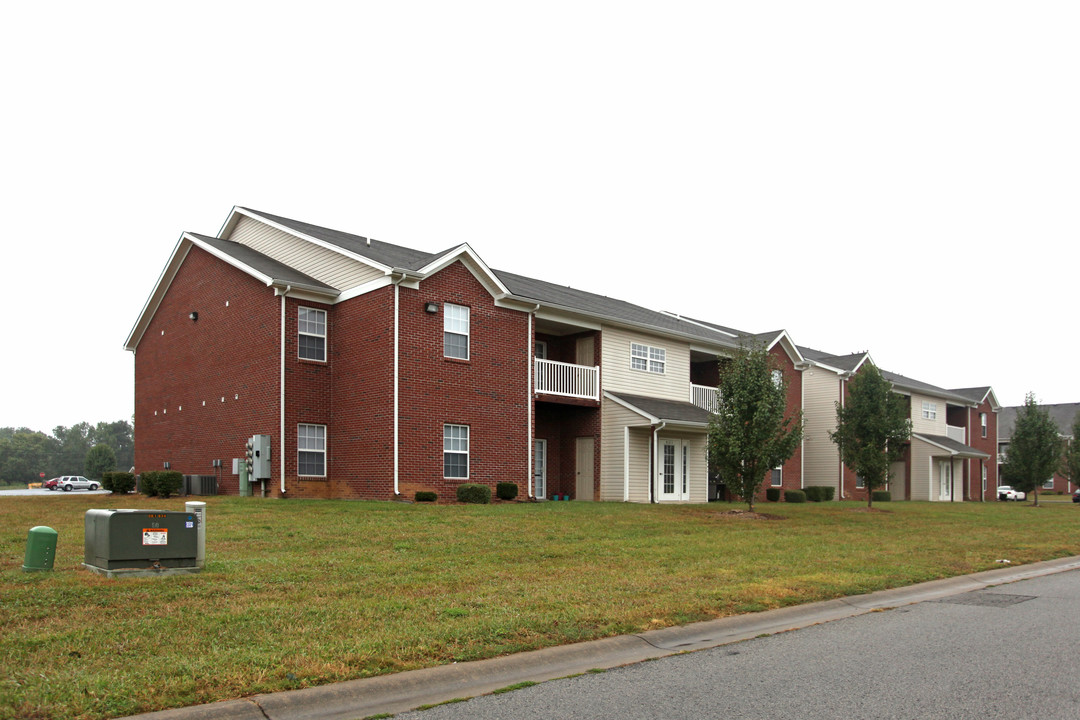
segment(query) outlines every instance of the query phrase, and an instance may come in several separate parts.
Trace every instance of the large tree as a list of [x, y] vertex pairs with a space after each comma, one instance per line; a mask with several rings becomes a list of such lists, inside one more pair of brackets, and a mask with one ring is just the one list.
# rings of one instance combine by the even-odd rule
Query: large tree
[[802, 433], [801, 411], [787, 412], [787, 382], [783, 377], [778, 361], [761, 345], [740, 348], [734, 358], [720, 363], [716, 411], [711, 418], [709, 429], [709, 444], [710, 460], [729, 489], [753, 510], [755, 498], [767, 474], [790, 458], [801, 441]]
[[890, 466], [903, 457], [905, 441], [910, 437], [911, 429], [908, 405], [904, 398], [893, 391], [890, 383], [875, 366], [868, 363], [848, 382], [848, 395], [844, 404], [836, 402], [837, 430], [828, 434], [832, 441], [837, 444], [842, 462], [863, 479], [867, 492], [868, 507], [872, 507], [873, 490], [887, 484]]
[[1003, 469], [1006, 480], [1015, 488], [1029, 494], [1034, 493], [1034, 505], [1038, 507], [1038, 488], [1053, 476], [1060, 465], [1063, 446], [1056, 423], [1051, 419], [1047, 409], [1038, 404], [1033, 393], [1028, 393], [1024, 405], [1018, 410]]
[[27, 483], [40, 481], [41, 473], [52, 473], [51, 459], [55, 451], [55, 440], [43, 433], [30, 431], [24, 427], [11, 434], [0, 438], [0, 479], [10, 483]]
[[100, 444], [94, 446], [88, 453], [85, 460], [85, 466], [86, 474], [90, 479], [101, 480], [104, 473], [115, 471], [117, 463], [116, 455], [112, 448], [104, 444]]

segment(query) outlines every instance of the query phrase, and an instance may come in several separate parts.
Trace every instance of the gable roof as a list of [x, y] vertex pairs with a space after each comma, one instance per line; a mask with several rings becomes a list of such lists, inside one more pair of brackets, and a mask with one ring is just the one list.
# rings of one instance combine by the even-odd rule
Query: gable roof
[[1001, 407], [991, 386], [982, 387], [953, 389], [952, 392], [967, 398], [976, 404], [980, 404], [988, 400], [992, 410], [998, 411]]
[[[1072, 426], [1080, 410], [1080, 403], [1067, 403], [1063, 404], [1042, 405], [1047, 411], [1051, 419], [1058, 427], [1059, 435], [1066, 437], [1072, 437]], [[1016, 418], [1021, 406], [1002, 407], [998, 415], [998, 436], [1001, 443], [1009, 440], [1015, 427]]]
[[684, 425], [707, 426], [711, 418], [711, 413], [691, 403], [622, 393], [614, 393], [605, 391], [604, 396], [629, 409], [633, 410], [647, 419], [653, 424], [663, 422]]
[[874, 364], [867, 351], [838, 355], [800, 346], [799, 350], [806, 359], [812, 363], [845, 373], [855, 373], [864, 362], [868, 361]]
[[985, 452], [969, 446], [946, 436], [935, 435], [919, 433], [912, 433], [912, 437], [923, 441], [933, 445], [947, 452], [952, 456], [967, 458], [974, 458], [989, 459], [990, 455]]
[[280, 284], [323, 292], [329, 295], [338, 295], [338, 290], [322, 282], [266, 255], [248, 246], [228, 240], [191, 233], [185, 233], [185, 237], [195, 240], [194, 244], [200, 246], [237, 267], [265, 282], [269, 285]]

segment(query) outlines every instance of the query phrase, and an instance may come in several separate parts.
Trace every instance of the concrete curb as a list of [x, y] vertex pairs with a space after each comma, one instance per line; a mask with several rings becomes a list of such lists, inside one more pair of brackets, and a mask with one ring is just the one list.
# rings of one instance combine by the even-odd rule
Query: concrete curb
[[382, 713], [396, 713], [457, 698], [473, 697], [521, 682], [538, 682], [685, 652], [700, 650], [894, 607], [918, 603], [1046, 575], [1080, 569], [1080, 555], [1016, 567], [1008, 567], [861, 595], [756, 613], [539, 650], [473, 662], [460, 663], [247, 698], [131, 716], [140, 720], [354, 720]]

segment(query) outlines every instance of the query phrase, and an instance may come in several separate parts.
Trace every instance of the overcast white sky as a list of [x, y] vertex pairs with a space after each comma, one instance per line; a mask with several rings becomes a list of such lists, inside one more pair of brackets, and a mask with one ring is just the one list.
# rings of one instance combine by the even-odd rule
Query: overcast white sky
[[1019, 405], [1030, 390], [1044, 403], [1080, 402], [1075, 309], [1080, 195], [1080, 2], [568, 2], [520, 3], [98, 2], [8, 3], [0, 13], [0, 63], [3, 67], [1, 296], [13, 323], [0, 360], [0, 424], [50, 431], [57, 425], [132, 418], [133, 358], [121, 347], [182, 231], [215, 234], [235, 204], [434, 252], [466, 241], [492, 266], [755, 332], [786, 328], [799, 344], [840, 353], [868, 349], [881, 367], [946, 388], [993, 385], [1003, 405]]

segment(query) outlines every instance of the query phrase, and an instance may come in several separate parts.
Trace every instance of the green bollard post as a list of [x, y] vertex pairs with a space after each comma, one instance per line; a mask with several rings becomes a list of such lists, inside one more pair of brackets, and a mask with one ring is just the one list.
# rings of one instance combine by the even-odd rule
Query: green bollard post
[[35, 526], [29, 530], [25, 555], [24, 563], [22, 568], [24, 572], [51, 571], [54, 563], [58, 534], [54, 529], [44, 526]]

